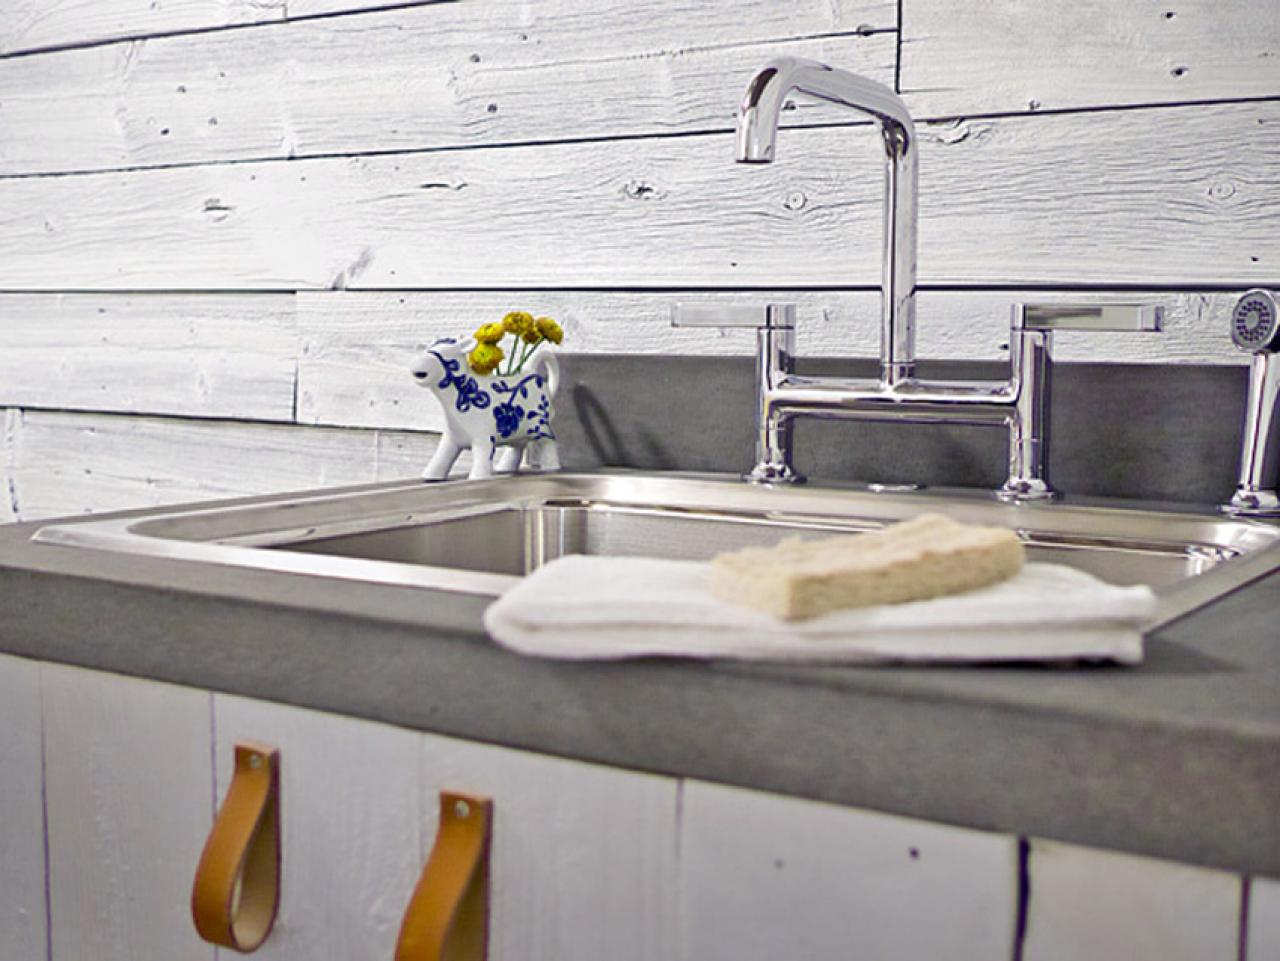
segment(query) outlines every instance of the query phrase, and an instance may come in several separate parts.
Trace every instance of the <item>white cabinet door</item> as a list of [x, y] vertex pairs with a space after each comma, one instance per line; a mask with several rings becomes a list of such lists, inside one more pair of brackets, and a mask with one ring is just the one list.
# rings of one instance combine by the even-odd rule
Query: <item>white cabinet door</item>
[[[238, 697], [214, 695], [214, 708], [219, 802], [225, 794], [233, 768], [235, 742], [245, 739], [267, 743], [280, 750], [282, 857], [281, 901], [275, 927], [254, 957], [266, 961], [389, 961], [393, 958], [401, 919], [425, 860], [426, 840], [435, 810], [424, 803], [420, 789], [421, 735], [388, 726]], [[219, 950], [221, 959], [240, 957], [233, 951]]]
[[42, 764], [39, 677], [39, 663], [0, 654], [0, 958], [21, 961], [47, 958], [47, 943]]
[[213, 777], [210, 749], [210, 697], [206, 692], [58, 665], [40, 665], [45, 741], [51, 940], [53, 961], [187, 961], [212, 961], [215, 951], [197, 937], [191, 920], [190, 893], [196, 866], [212, 823]]
[[1248, 929], [1247, 950], [1244, 955], [1247, 961], [1280, 961], [1280, 880], [1256, 876], [1250, 883], [1248, 917]]
[[439, 790], [457, 790], [492, 796], [494, 807], [491, 873], [490, 961], [669, 961], [676, 956], [678, 784], [676, 780], [435, 736], [424, 736], [423, 796], [433, 803], [429, 823], [435, 825]]
[[1029, 861], [1030, 896], [1023, 958], [1027, 961], [1058, 961], [1065, 958], [1086, 958], [1092, 961], [1234, 961], [1238, 958], [1242, 886], [1239, 876], [1170, 862], [1044, 841], [1033, 840]]
[[721, 958], [801, 961], [933, 959], [989, 961], [1012, 956], [1017, 913], [1018, 857], [1015, 838], [697, 782], [685, 783], [680, 844], [683, 960]]
[[392, 958], [402, 917], [434, 841], [440, 790], [455, 790], [491, 796], [494, 802], [489, 958], [493, 961], [599, 961], [670, 961], [673, 954], [677, 782], [442, 737], [417, 734], [389, 726], [236, 697], [214, 695], [219, 797], [228, 788], [234, 742], [248, 738], [280, 748], [283, 867], [281, 905], [274, 931], [254, 957], [267, 961], [355, 961]]

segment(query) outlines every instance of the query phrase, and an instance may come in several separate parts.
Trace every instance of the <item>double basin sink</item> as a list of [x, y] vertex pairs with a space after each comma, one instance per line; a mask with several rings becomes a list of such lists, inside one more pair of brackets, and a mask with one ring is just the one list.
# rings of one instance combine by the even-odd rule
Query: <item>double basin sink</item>
[[140, 517], [81, 520], [42, 527], [32, 538], [41, 542], [356, 581], [424, 588], [481, 599], [497, 595], [540, 564], [569, 553], [707, 559], [724, 550], [775, 543], [784, 537], [867, 531], [926, 512], [941, 512], [961, 521], [1010, 527], [1024, 539], [1030, 560], [1065, 563], [1117, 584], [1147, 584], [1156, 590], [1158, 605], [1154, 629], [1280, 568], [1280, 527], [1202, 511], [1077, 503], [1003, 503], [982, 492], [937, 490], [890, 493], [835, 486], [766, 487], [722, 475], [595, 472], [521, 475], [482, 481], [402, 482], [273, 498], [251, 503], [164, 510]]

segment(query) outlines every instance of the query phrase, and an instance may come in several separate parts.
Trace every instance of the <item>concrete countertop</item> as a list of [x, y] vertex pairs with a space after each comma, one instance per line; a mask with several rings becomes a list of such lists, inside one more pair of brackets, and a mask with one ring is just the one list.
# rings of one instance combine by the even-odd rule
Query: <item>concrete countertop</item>
[[1154, 634], [1140, 668], [954, 668], [814, 667], [644, 660], [622, 663], [566, 663], [527, 659], [498, 648], [479, 631], [480, 600], [446, 605], [432, 592], [35, 544], [28, 538], [42, 523], [0, 526], [0, 652], [227, 692], [381, 721], [416, 729], [671, 776], [686, 776], [994, 831], [1049, 838], [1249, 873], [1280, 874], [1280, 574], [1258, 582]]

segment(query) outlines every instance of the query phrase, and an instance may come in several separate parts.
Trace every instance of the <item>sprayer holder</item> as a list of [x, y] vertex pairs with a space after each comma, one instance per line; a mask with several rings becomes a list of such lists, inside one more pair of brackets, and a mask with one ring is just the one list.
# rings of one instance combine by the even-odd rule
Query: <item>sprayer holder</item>
[[1231, 337], [1236, 346], [1252, 355], [1249, 386], [1237, 488], [1229, 503], [1222, 509], [1234, 515], [1271, 517], [1280, 516], [1280, 497], [1277, 493], [1277, 475], [1280, 471], [1280, 433], [1276, 432], [1277, 404], [1280, 399], [1280, 362], [1275, 355], [1280, 348], [1280, 306], [1274, 293], [1255, 288], [1246, 292], [1234, 307], [1231, 320]]

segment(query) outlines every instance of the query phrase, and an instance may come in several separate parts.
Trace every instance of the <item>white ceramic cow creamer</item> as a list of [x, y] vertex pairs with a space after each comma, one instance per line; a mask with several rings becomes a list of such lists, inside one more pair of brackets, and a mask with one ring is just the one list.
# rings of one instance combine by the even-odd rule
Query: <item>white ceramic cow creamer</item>
[[[466, 357], [476, 344], [473, 339], [444, 338], [435, 342], [416, 359], [410, 370], [419, 384], [433, 392], [443, 408], [447, 426], [440, 444], [422, 475], [427, 480], [444, 480], [464, 447], [470, 449], [473, 457], [469, 478], [490, 478], [494, 472], [514, 472], [520, 467], [522, 453], [528, 450], [527, 465], [540, 470], [558, 470], [560, 465], [552, 426], [552, 401], [559, 382], [558, 360], [548, 347], [536, 350], [522, 371], [514, 375], [478, 375], [470, 370]], [[494, 456], [499, 447], [503, 449], [495, 465]]]

